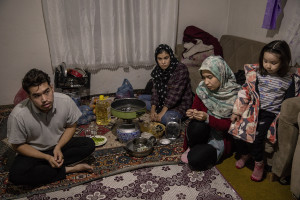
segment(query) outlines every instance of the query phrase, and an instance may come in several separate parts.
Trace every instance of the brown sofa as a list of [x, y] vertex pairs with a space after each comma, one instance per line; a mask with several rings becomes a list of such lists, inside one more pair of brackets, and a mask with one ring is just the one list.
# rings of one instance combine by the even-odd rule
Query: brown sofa
[[278, 148], [275, 153], [272, 160], [273, 167], [272, 168], [272, 172], [276, 174], [279, 177], [284, 177], [291, 176], [291, 190], [294, 195], [298, 198], [300, 198], [300, 170], [299, 166], [300, 164], [300, 139], [299, 135], [300, 119], [300, 97], [295, 97], [288, 99], [282, 103], [282, 108], [281, 113], [279, 118], [278, 131]]

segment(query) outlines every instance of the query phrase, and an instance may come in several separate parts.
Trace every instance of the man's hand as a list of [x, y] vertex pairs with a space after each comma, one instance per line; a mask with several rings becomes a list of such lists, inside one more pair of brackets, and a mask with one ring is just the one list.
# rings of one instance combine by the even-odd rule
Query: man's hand
[[62, 166], [63, 162], [59, 163], [57, 162], [54, 156], [48, 155], [46, 160], [48, 161], [52, 168], [60, 168]]
[[55, 168], [59, 168], [62, 166], [63, 162], [63, 161], [59, 163], [56, 161], [55, 157], [44, 153], [38, 150], [27, 144], [12, 144], [13, 148], [19, 153], [25, 156], [41, 159], [47, 160], [52, 167]]
[[64, 161], [64, 157], [61, 150], [58, 146], [56, 146], [53, 151], [54, 158], [55, 160], [59, 165], [60, 166], [62, 165]]
[[240, 120], [241, 118], [241, 116], [234, 114], [232, 114], [231, 118], [231, 122], [235, 123], [235, 122]]

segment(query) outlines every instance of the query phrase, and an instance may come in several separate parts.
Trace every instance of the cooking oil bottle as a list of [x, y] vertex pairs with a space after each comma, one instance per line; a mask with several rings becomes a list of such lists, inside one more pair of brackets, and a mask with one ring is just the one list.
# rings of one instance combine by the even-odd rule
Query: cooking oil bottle
[[111, 113], [110, 100], [109, 102], [108, 97], [104, 97], [104, 95], [101, 95], [100, 94], [99, 99], [96, 104], [96, 123], [99, 125], [108, 125], [111, 119]]

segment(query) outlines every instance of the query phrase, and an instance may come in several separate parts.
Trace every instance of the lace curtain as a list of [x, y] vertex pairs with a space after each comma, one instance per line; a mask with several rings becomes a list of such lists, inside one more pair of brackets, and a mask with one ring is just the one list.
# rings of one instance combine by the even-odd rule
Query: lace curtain
[[161, 43], [169, 44], [174, 50], [176, 41], [177, 29], [178, 7], [178, 0], [75, 0], [42, 0], [43, 10], [51, 58], [52, 66], [55, 67], [64, 61], [71, 68], [77, 67], [90, 70], [109, 69], [116, 69], [119, 67], [151, 67], [155, 64], [154, 57], [155, 48]]

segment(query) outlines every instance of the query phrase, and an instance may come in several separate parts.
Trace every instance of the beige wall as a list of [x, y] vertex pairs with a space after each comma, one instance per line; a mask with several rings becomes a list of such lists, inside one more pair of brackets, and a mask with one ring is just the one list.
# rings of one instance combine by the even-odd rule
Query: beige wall
[[1, 0], [0, 3], [0, 89], [1, 93], [0, 100], [0, 105], [9, 104], [13, 103], [13, 98], [21, 86], [21, 80], [26, 72], [33, 67], [40, 67], [52, 76], [52, 73], [49, 53], [48, 46], [42, 13], [41, 4], [40, 0], [28, 0], [24, 1], [14, 0]]
[[[26, 72], [33, 67], [39, 68], [50, 74], [53, 81], [50, 58], [42, 13], [41, 0], [0, 0], [0, 89], [1, 93], [0, 100], [0, 105], [11, 104], [16, 93], [21, 86], [21, 80]], [[178, 33], [177, 42], [182, 44], [183, 31], [187, 26], [192, 25], [199, 27], [219, 39], [224, 34], [230, 34], [260, 41], [267, 42], [279, 36], [261, 28], [265, 8], [267, 0], [180, 0], [179, 10]], [[131, 69], [127, 73], [121, 69], [116, 71], [110, 71], [106, 70], [92, 76], [90, 93], [95, 94], [111, 92], [115, 92], [122, 82], [124, 78], [128, 78], [135, 89], [144, 88], [150, 76], [150, 70], [135, 70]], [[291, 1], [299, 1], [297, 0], [288, 0]], [[288, 16], [292, 16], [291, 12]]]
[[257, 0], [253, 1], [245, 0], [230, 0], [229, 16], [228, 21], [227, 34], [234, 35], [251, 39], [267, 43], [279, 37], [277, 31], [270, 31], [266, 29], [262, 28], [262, 25], [266, 8], [267, 0]]
[[228, 22], [228, 15], [230, 3], [230, 0], [180, 0], [179, 9], [178, 34], [177, 39], [177, 43], [182, 43], [183, 35], [184, 31], [186, 27], [192, 25], [197, 27], [209, 33], [215, 37], [219, 39], [226, 31]]

